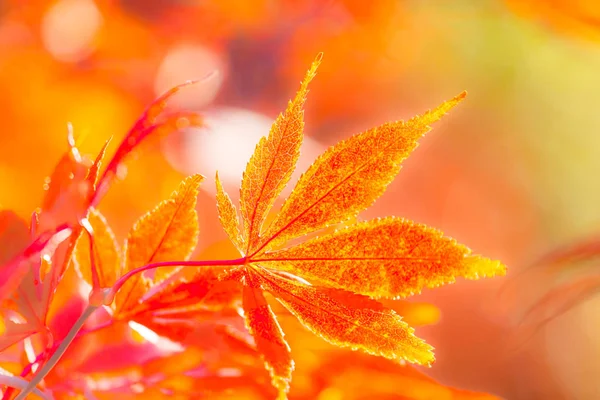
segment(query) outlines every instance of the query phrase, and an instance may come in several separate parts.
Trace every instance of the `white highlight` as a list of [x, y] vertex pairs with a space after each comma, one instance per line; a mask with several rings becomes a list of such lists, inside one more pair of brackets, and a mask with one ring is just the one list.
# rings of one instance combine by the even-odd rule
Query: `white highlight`
[[179, 352], [184, 350], [184, 347], [177, 343], [170, 340], [159, 335], [155, 332], [145, 326], [134, 321], [129, 321], [128, 324], [130, 328], [136, 332], [146, 340], [156, 346], [161, 350], [175, 352]]
[[[242, 174], [261, 137], [268, 135], [274, 118], [245, 109], [230, 107], [223, 107], [204, 112], [206, 128], [191, 128], [178, 135], [174, 135], [166, 141], [165, 154], [168, 161], [181, 172], [188, 175], [199, 172], [213, 179], [215, 171], [219, 171], [219, 176], [232, 199], [236, 201]], [[323, 151], [324, 146], [317, 142], [305, 136], [298, 165], [292, 178], [292, 182], [313, 162], [317, 155]], [[201, 189], [213, 194], [216, 190], [214, 184], [201, 185]], [[294, 185], [288, 185], [281, 194], [286, 197]]]
[[103, 22], [102, 16], [93, 0], [61, 0], [52, 6], [43, 19], [41, 28], [42, 32], [42, 38], [45, 48], [57, 59], [61, 61], [74, 62], [80, 61], [90, 54], [94, 48], [94, 40]]

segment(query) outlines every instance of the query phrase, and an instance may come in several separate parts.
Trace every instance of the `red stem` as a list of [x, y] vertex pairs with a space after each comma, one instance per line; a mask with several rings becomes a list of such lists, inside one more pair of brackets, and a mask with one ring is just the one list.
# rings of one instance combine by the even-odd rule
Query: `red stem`
[[218, 260], [196, 261], [169, 261], [152, 263], [139, 267], [128, 272], [116, 281], [116, 282], [110, 290], [111, 295], [107, 296], [110, 298], [114, 298], [114, 296], [126, 282], [130, 278], [135, 275], [142, 272], [162, 267], [171, 267], [175, 266], [188, 267], [217, 266], [233, 266], [246, 264], [247, 260], [246, 256], [241, 258], [230, 260]]

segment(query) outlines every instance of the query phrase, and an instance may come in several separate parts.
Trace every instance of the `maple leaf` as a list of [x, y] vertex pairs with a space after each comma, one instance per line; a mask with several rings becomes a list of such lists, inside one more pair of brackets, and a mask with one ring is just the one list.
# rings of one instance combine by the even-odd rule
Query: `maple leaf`
[[393, 298], [409, 296], [425, 288], [453, 282], [456, 277], [476, 278], [505, 274], [505, 267], [499, 262], [471, 254], [470, 250], [436, 230], [395, 217], [364, 222], [290, 248], [282, 248], [287, 242], [355, 217], [379, 197], [401, 168], [401, 163], [417, 146], [417, 140], [430, 130], [430, 126], [466, 96], [462, 93], [433, 110], [409, 120], [387, 123], [354, 136], [330, 148], [304, 173], [272, 222], [265, 227], [265, 220], [276, 199], [289, 181], [298, 159], [303, 136], [303, 107], [310, 83], [322, 59], [318, 56], [307, 73], [296, 95], [275, 121], [268, 135], [260, 140], [243, 175], [240, 193], [241, 229], [236, 209], [216, 175], [218, 213], [225, 231], [243, 256], [243, 265], [230, 276], [239, 276], [244, 285], [243, 307], [248, 329], [254, 336], [274, 384], [285, 398], [294, 364], [276, 317], [261, 292], [268, 291], [292, 313], [307, 328], [331, 343], [396, 360], [405, 360], [421, 364], [431, 364], [434, 360], [431, 346], [415, 336], [413, 330], [394, 312], [371, 298]]
[[[202, 175], [193, 175], [182, 181], [178, 189], [174, 191], [169, 199], [163, 201], [137, 221], [130, 231], [124, 247], [124, 255], [120, 250], [113, 233], [104, 217], [93, 207], [88, 215], [88, 220], [93, 232], [93, 241], [83, 232], [78, 239], [74, 253], [74, 260], [80, 274], [93, 288], [112, 288], [119, 278], [131, 271], [150, 263], [173, 260], [187, 260], [196, 246], [199, 228], [197, 214], [195, 209], [198, 193], [198, 186], [203, 179]], [[124, 283], [116, 295], [115, 318], [123, 318], [127, 315], [135, 314], [138, 307], [144, 307], [139, 302], [152, 286], [158, 285], [168, 277], [177, 271], [178, 266], [158, 269], [151, 278], [141, 274], [134, 275]]]
[[[54, 234], [43, 235], [28, 246], [31, 235], [25, 221], [10, 211], [0, 211], [0, 234], [1, 254], [5, 263], [0, 272], [0, 288], [3, 292], [0, 298], [1, 309], [4, 320], [1, 324], [0, 331], [0, 351], [38, 332], [49, 333], [46, 327], [46, 318], [54, 290], [53, 281], [44, 277], [54, 269], [49, 254], [52, 254], [60, 241], [53, 241]], [[47, 250], [48, 246], [53, 249]]]
[[[198, 193], [198, 186], [203, 179], [202, 175], [194, 175], [184, 180], [177, 191], [173, 193], [170, 199], [162, 202], [153, 210], [143, 216], [135, 223], [128, 236], [125, 247], [124, 264], [121, 275], [149, 263], [173, 260], [188, 260], [197, 243], [198, 231], [198, 217], [195, 209]], [[177, 271], [177, 267], [168, 267], [156, 272], [152, 280], [140, 274], [128, 280], [118, 293], [116, 299], [116, 314], [124, 314], [135, 309], [139, 301], [146, 293], [151, 285], [159, 283], [172, 272]]]

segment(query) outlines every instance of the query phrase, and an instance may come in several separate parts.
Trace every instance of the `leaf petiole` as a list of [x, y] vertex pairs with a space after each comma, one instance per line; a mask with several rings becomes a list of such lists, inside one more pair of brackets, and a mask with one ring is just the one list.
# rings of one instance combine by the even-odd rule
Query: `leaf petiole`
[[175, 267], [173, 266], [190, 267], [217, 266], [235, 266], [244, 264], [249, 260], [245, 257], [229, 260], [217, 260], [195, 261], [170, 261], [151, 263], [132, 270], [128, 272], [118, 279], [110, 290], [106, 298], [107, 303], [110, 304], [119, 290], [127, 281], [129, 279], [135, 275], [147, 271], [162, 267]]

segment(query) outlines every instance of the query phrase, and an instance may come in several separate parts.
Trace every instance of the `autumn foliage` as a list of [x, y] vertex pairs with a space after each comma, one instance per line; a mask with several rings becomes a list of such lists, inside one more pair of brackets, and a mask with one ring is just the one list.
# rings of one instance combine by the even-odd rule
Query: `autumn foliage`
[[[271, 210], [295, 170], [303, 139], [303, 109], [310, 81], [315, 77], [321, 60], [319, 55], [309, 69], [297, 93], [257, 145], [241, 180], [239, 212], [216, 175], [218, 216], [231, 243], [225, 259], [193, 258], [199, 230], [196, 199], [199, 185], [206, 184], [202, 175], [186, 177], [169, 197], [137, 220], [125, 238], [117, 238], [100, 210], [101, 199], [119, 173], [119, 167], [131, 151], [151, 135], [159, 135], [191, 125], [202, 125], [202, 118], [190, 112], [169, 110], [166, 103], [181, 87], [173, 89], [153, 103], [131, 129], [110, 160], [103, 158], [107, 144], [93, 161], [80, 154], [70, 132], [67, 151], [52, 174], [40, 208], [27, 223], [8, 209], [0, 214], [0, 297], [2, 309], [0, 377], [3, 399], [23, 399], [29, 393], [46, 398], [163, 398], [192, 399], [203, 395], [232, 398], [322, 398], [457, 399], [490, 398], [494, 397], [445, 387], [405, 363], [431, 365], [434, 361], [433, 348], [415, 334], [414, 325], [432, 322], [423, 305], [400, 300], [438, 286], [455, 282], [456, 278], [476, 279], [505, 274], [503, 264], [480, 256], [435, 229], [396, 216], [359, 222], [359, 214], [380, 197], [429, 127], [465, 98], [465, 92], [409, 121], [389, 122], [351, 137], [328, 149], [306, 170], [279, 211]], [[294, 388], [295, 362], [302, 359], [304, 380], [312, 383]], [[322, 362], [309, 362], [302, 351], [312, 349]], [[374, 380], [372, 385], [351, 386], [357, 377]], [[399, 300], [394, 310], [379, 300]]]

